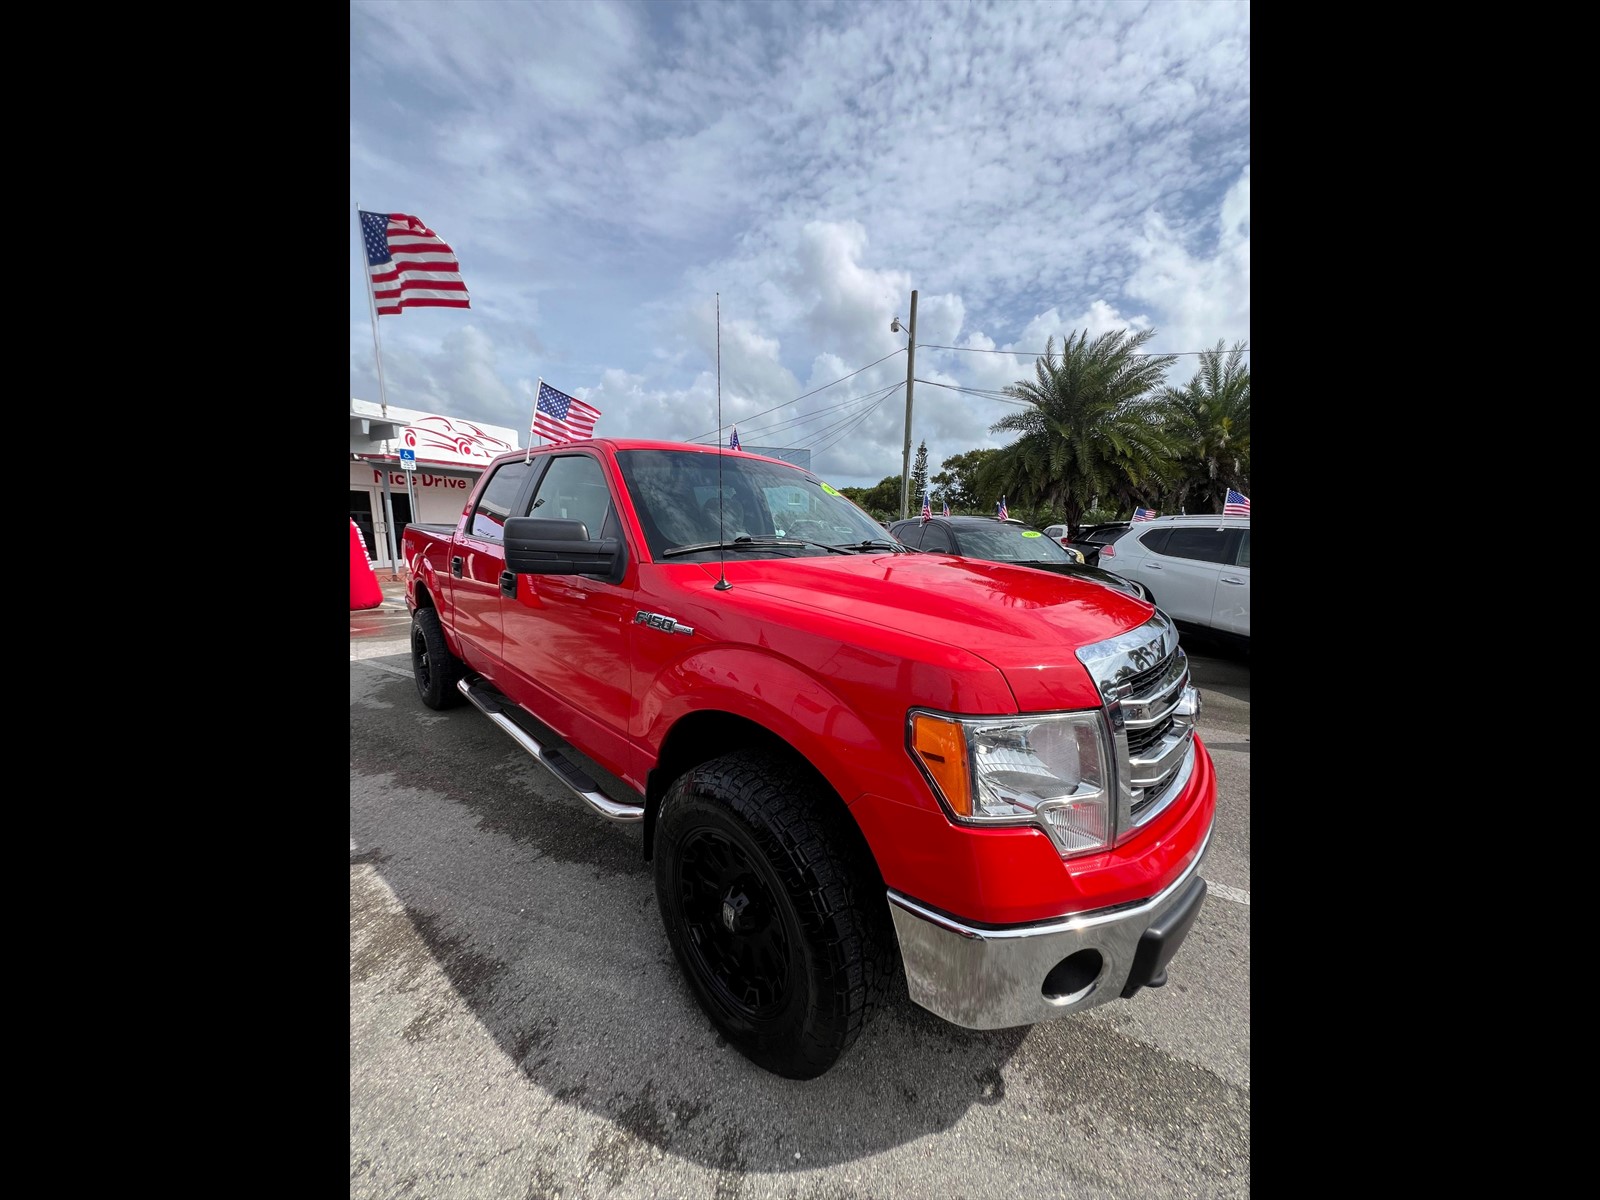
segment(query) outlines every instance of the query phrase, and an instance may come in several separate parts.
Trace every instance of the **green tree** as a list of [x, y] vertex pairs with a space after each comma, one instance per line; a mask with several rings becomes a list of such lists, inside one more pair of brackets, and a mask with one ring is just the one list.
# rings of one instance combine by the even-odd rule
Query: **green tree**
[[1225, 354], [1222, 340], [1214, 348], [1201, 354], [1200, 366], [1193, 378], [1182, 388], [1167, 388], [1165, 395], [1169, 429], [1176, 433], [1182, 449], [1179, 456], [1180, 477], [1173, 497], [1178, 507], [1221, 513], [1229, 486], [1249, 495], [1250, 443], [1250, 368], [1243, 358], [1245, 343], [1237, 343]]
[[885, 476], [880, 483], [869, 488], [849, 487], [839, 488], [841, 493], [871, 515], [874, 519], [881, 520], [899, 519], [900, 513], [901, 487], [902, 475]]
[[1176, 356], [1139, 353], [1139, 348], [1155, 335], [1153, 328], [1130, 335], [1126, 329], [1108, 332], [1090, 342], [1086, 331], [1065, 339], [1059, 359], [1050, 338], [1045, 356], [1037, 359], [1034, 380], [1022, 379], [1002, 390], [1027, 406], [998, 420], [990, 430], [1020, 435], [985, 468], [983, 482], [1006, 492], [1011, 510], [1027, 507], [1063, 513], [1068, 524], [1076, 528], [1092, 502], [1114, 496], [1130, 509], [1141, 493], [1159, 494], [1171, 478], [1178, 445], [1164, 427], [1164, 375]]
[[996, 449], [975, 449], [965, 453], [946, 457], [942, 463], [942, 470], [931, 478], [934, 489], [943, 498], [948, 498], [952, 512], [981, 510], [982, 495], [979, 480], [985, 466], [1001, 452]]
[[912, 513], [920, 513], [925, 488], [928, 482], [928, 452], [925, 440], [920, 443], [913, 461], [910, 494], [908, 500]]

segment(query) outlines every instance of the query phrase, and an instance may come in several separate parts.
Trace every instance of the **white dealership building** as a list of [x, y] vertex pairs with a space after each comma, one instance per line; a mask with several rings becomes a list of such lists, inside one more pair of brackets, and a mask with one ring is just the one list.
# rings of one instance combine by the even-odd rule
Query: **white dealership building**
[[[396, 568], [390, 554], [398, 550], [399, 534], [408, 522], [455, 524], [483, 469], [498, 455], [521, 447], [517, 430], [416, 410], [352, 399], [350, 418], [350, 517], [361, 530], [376, 570], [393, 572]], [[414, 469], [403, 468], [401, 450], [414, 452]]]

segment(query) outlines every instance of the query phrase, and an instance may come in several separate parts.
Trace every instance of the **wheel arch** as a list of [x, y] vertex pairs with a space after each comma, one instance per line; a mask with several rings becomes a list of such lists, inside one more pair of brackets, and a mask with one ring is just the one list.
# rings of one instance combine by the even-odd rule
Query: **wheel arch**
[[737, 750], [758, 750], [784, 759], [811, 778], [847, 815], [874, 865], [877, 861], [849, 806], [826, 776], [797, 748], [770, 729], [746, 717], [725, 711], [701, 710], [687, 714], [673, 725], [663, 743], [655, 766], [647, 773], [642, 846], [645, 861], [652, 859], [656, 818], [663, 796], [678, 778], [698, 765]]

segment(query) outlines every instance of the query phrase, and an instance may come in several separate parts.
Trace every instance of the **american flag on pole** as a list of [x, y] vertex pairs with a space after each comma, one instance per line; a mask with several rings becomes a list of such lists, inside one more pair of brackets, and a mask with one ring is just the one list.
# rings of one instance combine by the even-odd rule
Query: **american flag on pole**
[[737, 430], [736, 424], [732, 430], [729, 443], [729, 448], [733, 450], [741, 450], [741, 444]]
[[1160, 515], [1157, 511], [1149, 510], [1142, 507], [1137, 507], [1131, 519], [1131, 522], [1142, 522], [1151, 520]]
[[558, 443], [591, 438], [596, 421], [601, 414], [599, 409], [546, 385], [540, 380], [531, 431], [535, 435]]
[[1247, 497], [1231, 488], [1227, 490], [1225, 505], [1223, 511], [1225, 515], [1250, 515], [1250, 501]]
[[942, 498], [942, 514], [945, 518], [950, 516], [950, 509], [947, 496]]
[[921, 512], [921, 519], [925, 522], [932, 519], [931, 501], [930, 492], [925, 485], [924, 500]]
[[1004, 520], [1010, 519], [1004, 494], [997, 503], [997, 519]]
[[379, 315], [398, 315], [406, 308], [435, 307], [470, 308], [470, 301], [457, 258], [451, 247], [413, 215], [359, 212], [374, 304]]

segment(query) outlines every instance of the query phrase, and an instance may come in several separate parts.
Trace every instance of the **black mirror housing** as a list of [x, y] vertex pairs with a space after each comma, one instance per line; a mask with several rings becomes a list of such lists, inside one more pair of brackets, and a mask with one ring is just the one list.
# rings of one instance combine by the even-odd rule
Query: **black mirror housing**
[[585, 523], [577, 520], [548, 518], [520, 517], [505, 521], [504, 542], [507, 569], [517, 574], [554, 575], [597, 575], [609, 578], [618, 574], [624, 558], [623, 545], [618, 539], [592, 541]]

